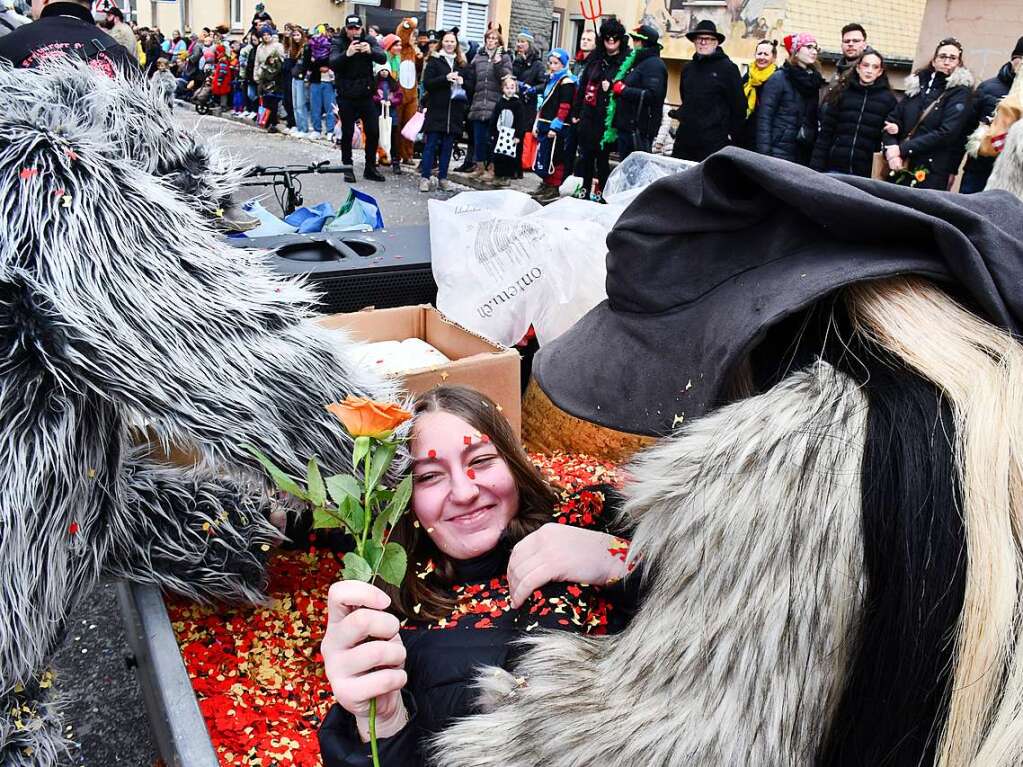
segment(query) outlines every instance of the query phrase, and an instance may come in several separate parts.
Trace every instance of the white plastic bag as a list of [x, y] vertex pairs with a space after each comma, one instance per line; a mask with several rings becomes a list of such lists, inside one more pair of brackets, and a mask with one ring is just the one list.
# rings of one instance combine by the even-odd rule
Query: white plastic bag
[[695, 167], [696, 163], [662, 155], [656, 155], [638, 151], [632, 153], [611, 172], [603, 191], [604, 198], [609, 201], [627, 205], [644, 189], [652, 183], [660, 179]]
[[446, 201], [429, 200], [432, 267], [438, 287], [437, 308], [448, 317], [489, 339], [510, 346], [520, 341], [532, 324], [541, 345], [557, 337], [606, 296], [605, 238], [620, 209], [568, 198], [545, 208], [521, 192], [503, 190], [462, 193]]

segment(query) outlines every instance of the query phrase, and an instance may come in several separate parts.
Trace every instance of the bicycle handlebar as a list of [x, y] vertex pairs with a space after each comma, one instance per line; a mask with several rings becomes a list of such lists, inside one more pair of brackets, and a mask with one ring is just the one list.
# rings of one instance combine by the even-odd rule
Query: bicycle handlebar
[[321, 174], [342, 173], [353, 170], [351, 165], [331, 165], [328, 159], [320, 162], [306, 166], [297, 165], [275, 166], [253, 166], [245, 176], [249, 177], [282, 175]]

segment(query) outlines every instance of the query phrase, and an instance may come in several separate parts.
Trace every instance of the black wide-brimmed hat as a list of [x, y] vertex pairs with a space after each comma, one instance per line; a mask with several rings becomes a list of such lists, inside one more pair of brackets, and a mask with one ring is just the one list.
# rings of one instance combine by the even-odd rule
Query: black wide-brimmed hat
[[695, 29], [685, 34], [687, 39], [694, 42], [696, 37], [702, 35], [712, 35], [716, 37], [719, 43], [724, 43], [726, 36], [718, 31], [715, 23], [710, 20], [701, 20], [697, 25]]
[[532, 371], [541, 389], [557, 407], [575, 417], [626, 433], [660, 436], [721, 404], [727, 379], [775, 327], [798, 316], [847, 285], [899, 275], [921, 275], [948, 286], [950, 292], [992, 323], [1020, 336], [1023, 326], [1023, 202], [1005, 191], [965, 195], [915, 189], [857, 177], [824, 175], [793, 164], [729, 146], [689, 171], [654, 182], [629, 206], [607, 238], [607, 300], [592, 309], [569, 330], [539, 350]]

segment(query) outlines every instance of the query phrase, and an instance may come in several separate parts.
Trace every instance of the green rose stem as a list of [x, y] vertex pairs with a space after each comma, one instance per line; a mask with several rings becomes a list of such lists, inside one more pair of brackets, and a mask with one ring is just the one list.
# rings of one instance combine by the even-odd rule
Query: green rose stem
[[[276, 466], [271, 460], [252, 446], [244, 446], [264, 467], [278, 488], [299, 499], [310, 503], [313, 508], [313, 529], [340, 528], [349, 534], [355, 542], [355, 550], [344, 555], [342, 579], [373, 583], [379, 577], [393, 586], [401, 587], [407, 567], [407, 555], [401, 545], [389, 540], [391, 531], [407, 507], [411, 497], [412, 477], [406, 475], [393, 491], [379, 485], [393, 460], [399, 442], [388, 433], [378, 437], [360, 436], [355, 439], [352, 467], [362, 466], [363, 476], [360, 480], [352, 474], [339, 474], [323, 479], [314, 456], [308, 463], [306, 488]], [[372, 766], [380, 767], [376, 728], [377, 701], [374, 697], [370, 702], [368, 717]]]

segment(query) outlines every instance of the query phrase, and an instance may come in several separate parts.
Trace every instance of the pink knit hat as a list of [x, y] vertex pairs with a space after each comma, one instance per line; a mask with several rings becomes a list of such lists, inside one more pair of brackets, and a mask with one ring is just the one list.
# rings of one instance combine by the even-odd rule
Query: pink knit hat
[[785, 36], [783, 40], [783, 44], [790, 55], [794, 55], [801, 48], [810, 45], [817, 45], [817, 40], [811, 33], [797, 33], [796, 34]]

